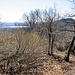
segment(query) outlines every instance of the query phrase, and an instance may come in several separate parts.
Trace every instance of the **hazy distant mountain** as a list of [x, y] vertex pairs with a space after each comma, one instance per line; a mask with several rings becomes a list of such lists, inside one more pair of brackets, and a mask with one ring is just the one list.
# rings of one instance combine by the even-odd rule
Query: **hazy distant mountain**
[[17, 28], [23, 26], [25, 27], [26, 25], [27, 27], [26, 23], [22, 22], [1, 22], [0, 24], [0, 28]]
[[22, 22], [0, 22], [0, 30], [4, 30], [13, 31], [17, 28], [23, 28], [24, 26], [24, 28], [28, 27], [26, 23]]
[[20, 25], [24, 25], [26, 23], [22, 22], [1, 22], [1, 25], [4, 26], [11, 26]]

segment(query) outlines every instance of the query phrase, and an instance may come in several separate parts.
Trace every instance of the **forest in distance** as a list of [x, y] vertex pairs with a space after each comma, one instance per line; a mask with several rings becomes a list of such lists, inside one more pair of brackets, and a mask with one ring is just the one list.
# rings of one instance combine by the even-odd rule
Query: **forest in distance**
[[[22, 17], [22, 18], [24, 22], [0, 22], [0, 75], [75, 75], [75, 19], [73, 18], [75, 14], [67, 14], [66, 17], [61, 18], [60, 11], [59, 13], [55, 7], [53, 8], [46, 9], [42, 10], [38, 9], [33, 10], [28, 13], [24, 13]], [[71, 1], [74, 5], [75, 7], [75, 0], [71, 0], [70, 3]], [[75, 10], [74, 8], [73, 10]]]

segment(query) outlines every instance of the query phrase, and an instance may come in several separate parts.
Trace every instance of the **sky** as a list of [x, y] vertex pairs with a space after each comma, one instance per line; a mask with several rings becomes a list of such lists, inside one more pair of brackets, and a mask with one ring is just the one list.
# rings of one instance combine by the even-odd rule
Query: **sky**
[[53, 7], [55, 3], [57, 9], [59, 12], [59, 13], [63, 15], [68, 12], [70, 13], [71, 11], [71, 6], [72, 4], [67, 0], [0, 0], [0, 21], [11, 22], [18, 22], [22, 21], [22, 17], [25, 12], [27, 12], [27, 13], [31, 11], [32, 10], [38, 9], [43, 10], [44, 9]]

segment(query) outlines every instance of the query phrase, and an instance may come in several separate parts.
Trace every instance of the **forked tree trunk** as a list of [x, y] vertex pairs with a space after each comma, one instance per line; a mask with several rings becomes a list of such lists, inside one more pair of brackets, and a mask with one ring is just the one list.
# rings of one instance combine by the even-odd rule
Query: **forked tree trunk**
[[75, 36], [74, 36], [70, 45], [67, 56], [65, 60], [65, 61], [69, 62], [69, 58], [71, 51], [75, 38]]

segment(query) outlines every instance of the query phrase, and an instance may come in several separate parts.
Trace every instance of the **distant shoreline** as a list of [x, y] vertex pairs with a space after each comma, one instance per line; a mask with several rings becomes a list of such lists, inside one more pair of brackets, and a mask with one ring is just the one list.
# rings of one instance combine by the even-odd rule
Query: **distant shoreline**
[[0, 28], [25, 28], [30, 26], [27, 26], [25, 22], [1, 22], [0, 24]]

